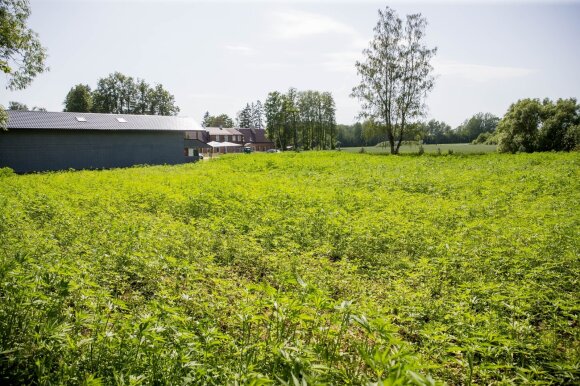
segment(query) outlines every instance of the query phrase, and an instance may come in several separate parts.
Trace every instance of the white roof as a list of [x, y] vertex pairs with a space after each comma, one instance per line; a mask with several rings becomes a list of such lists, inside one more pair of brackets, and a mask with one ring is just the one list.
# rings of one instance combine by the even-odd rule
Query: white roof
[[212, 148], [229, 147], [238, 147], [243, 145], [229, 142], [221, 142], [211, 141], [206, 144], [212, 147]]

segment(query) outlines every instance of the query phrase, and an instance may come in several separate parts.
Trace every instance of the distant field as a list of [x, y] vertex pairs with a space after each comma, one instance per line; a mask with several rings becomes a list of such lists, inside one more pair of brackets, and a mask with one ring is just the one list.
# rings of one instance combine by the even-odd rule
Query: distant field
[[[423, 145], [425, 153], [438, 153], [440, 149], [442, 154], [447, 154], [451, 149], [454, 153], [467, 154], [477, 153], [478, 154], [494, 152], [496, 151], [496, 145], [486, 145], [480, 144], [476, 145], [468, 144], [443, 144], [437, 145], [429, 144], [427, 145]], [[381, 146], [371, 146], [367, 147], [364, 147], [366, 153], [390, 153], [390, 147], [385, 148]], [[416, 153], [420, 150], [418, 145], [402, 145], [400, 149], [400, 153]], [[357, 153], [361, 151], [361, 147], [347, 147], [342, 149], [343, 151], [350, 152], [355, 152]]]
[[65, 385], [399, 385], [580, 384], [580, 153], [398, 157], [328, 152], [225, 155], [211, 161], [185, 165], [23, 175], [0, 174], [0, 384]]

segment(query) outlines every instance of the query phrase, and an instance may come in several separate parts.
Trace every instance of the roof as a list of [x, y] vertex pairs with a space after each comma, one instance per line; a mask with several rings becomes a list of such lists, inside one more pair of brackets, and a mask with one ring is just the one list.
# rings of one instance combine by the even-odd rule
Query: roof
[[186, 147], [197, 148], [209, 148], [212, 146], [210, 146], [206, 143], [198, 140], [196, 139], [186, 139], [184, 140], [184, 144]]
[[238, 147], [243, 145], [229, 142], [221, 142], [211, 141], [206, 144], [212, 147], [212, 148], [229, 147]]
[[243, 134], [246, 142], [253, 143], [268, 143], [273, 144], [273, 141], [272, 141], [266, 137], [266, 132], [264, 129], [246, 128], [239, 128], [238, 130]]
[[67, 112], [21, 111], [14, 111], [8, 110], [7, 112], [9, 117], [6, 129], [54, 129], [77, 130], [135, 130], [158, 131], [187, 131], [204, 130], [195, 120], [190, 118], [170, 116], [146, 115], [114, 114], [83, 113]]
[[240, 135], [243, 133], [240, 133], [237, 129], [231, 128], [210, 127], [207, 127], [204, 129], [208, 131], [210, 135]]

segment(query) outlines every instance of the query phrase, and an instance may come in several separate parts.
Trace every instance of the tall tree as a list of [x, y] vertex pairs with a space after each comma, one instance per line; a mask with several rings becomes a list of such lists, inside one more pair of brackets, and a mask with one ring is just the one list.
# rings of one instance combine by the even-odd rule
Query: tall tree
[[351, 95], [362, 102], [360, 117], [371, 120], [381, 127], [389, 142], [392, 154], [398, 154], [403, 138], [411, 122], [424, 113], [424, 97], [435, 86], [430, 61], [436, 52], [436, 48], [428, 48], [424, 43], [427, 20], [419, 14], [407, 15], [406, 21], [401, 20], [393, 9], [386, 7], [385, 11], [379, 10], [379, 21], [374, 29], [375, 35], [368, 48], [363, 51], [366, 60], [356, 63], [357, 72], [361, 79], [360, 85], [354, 87]]
[[[46, 50], [41, 44], [36, 33], [25, 25], [31, 12], [28, 0], [0, 0], [0, 69], [7, 77], [7, 88], [11, 90], [21, 90], [28, 86], [37, 75], [49, 69], [45, 63], [47, 57]], [[0, 105], [0, 129], [5, 129], [8, 117], [2, 105]]]
[[180, 110], [178, 106], [176, 106], [174, 96], [158, 84], [153, 87], [149, 86], [143, 79], [135, 79], [118, 72], [116, 72], [106, 77], [99, 80], [96, 88], [93, 93], [93, 111], [101, 113], [132, 114], [163, 115], [177, 115]]
[[263, 118], [264, 114], [264, 110], [262, 104], [260, 100], [257, 100], [255, 104], [252, 104], [252, 126], [255, 128], [259, 129], [263, 129], [264, 127]]
[[63, 103], [65, 107], [64, 110], [66, 112], [89, 112], [92, 110], [93, 104], [92, 96], [90, 87], [88, 85], [78, 84], [72, 88], [68, 93]]
[[264, 106], [267, 123], [266, 130], [268, 137], [272, 139], [277, 147], [283, 150], [286, 148], [286, 139], [284, 133], [284, 124], [285, 118], [283, 115], [283, 95], [277, 91], [269, 92]]
[[334, 149], [337, 139], [335, 115], [335, 103], [331, 93], [310, 90], [304, 91], [298, 91], [291, 87], [285, 94], [276, 91], [269, 93], [265, 105], [266, 125], [267, 135], [281, 148], [285, 150], [290, 143], [296, 149]]
[[295, 88], [291, 87], [285, 95], [283, 95], [283, 103], [284, 131], [288, 137], [290, 137], [294, 149], [298, 149], [298, 118], [299, 112], [297, 104], [297, 91]]
[[248, 102], [245, 107], [240, 111], [238, 113], [237, 118], [238, 126], [242, 128], [248, 128], [253, 127], [252, 116], [252, 108]]

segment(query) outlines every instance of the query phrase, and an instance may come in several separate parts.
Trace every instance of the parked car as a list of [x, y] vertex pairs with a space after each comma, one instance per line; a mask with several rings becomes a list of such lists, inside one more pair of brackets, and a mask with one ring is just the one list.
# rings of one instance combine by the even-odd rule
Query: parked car
[[270, 149], [265, 152], [270, 153], [278, 153], [281, 151], [277, 149]]
[[244, 147], [243, 150], [244, 153], [248, 153], [248, 154], [253, 152], [253, 149], [250, 147]]

